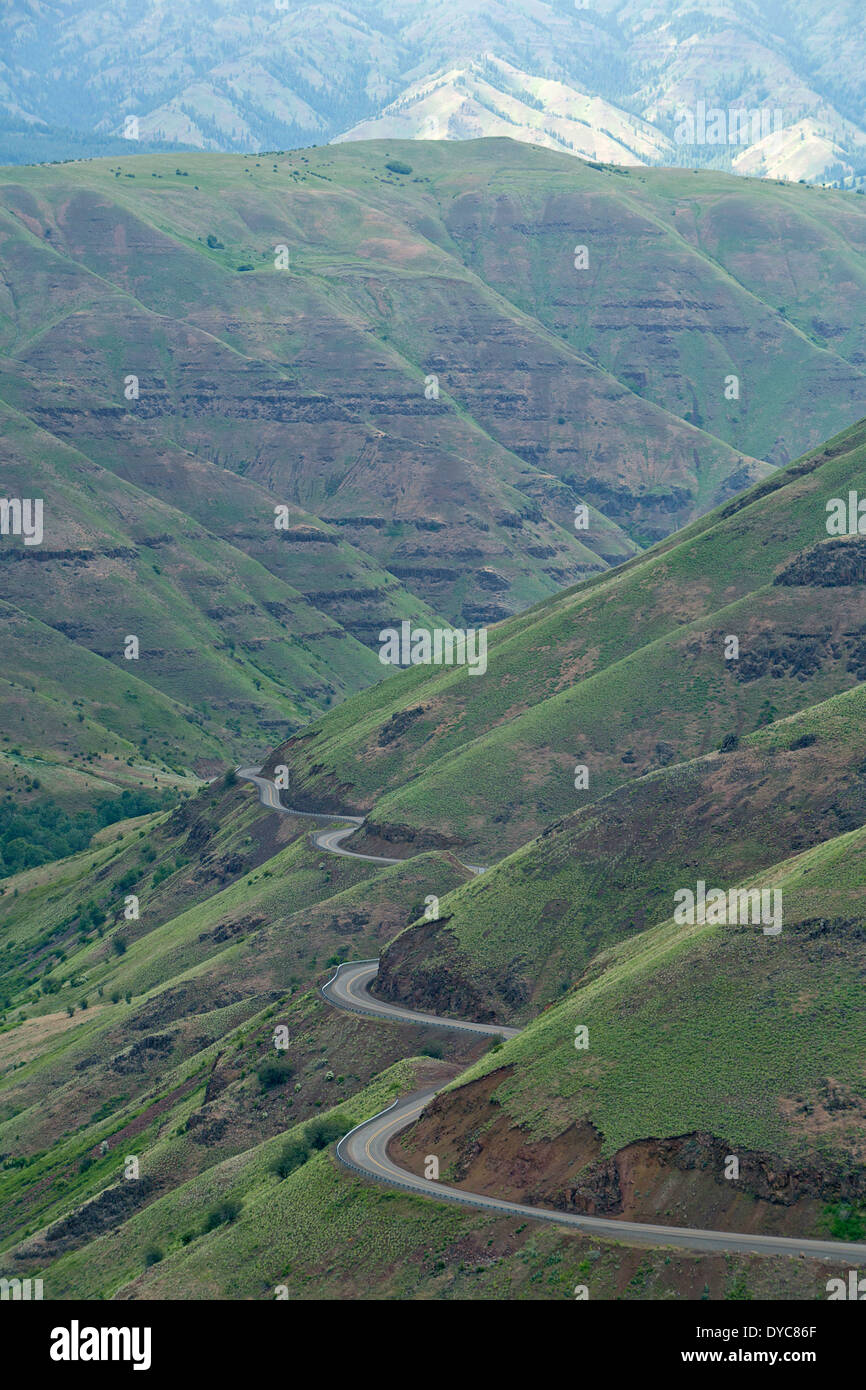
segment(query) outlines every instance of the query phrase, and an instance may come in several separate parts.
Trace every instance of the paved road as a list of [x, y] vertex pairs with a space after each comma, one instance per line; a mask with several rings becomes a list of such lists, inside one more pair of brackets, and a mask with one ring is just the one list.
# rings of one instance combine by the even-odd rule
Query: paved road
[[349, 1132], [337, 1145], [337, 1155], [348, 1168], [405, 1190], [498, 1213], [561, 1224], [586, 1233], [615, 1239], [627, 1244], [684, 1248], [710, 1253], [726, 1253], [807, 1256], [829, 1261], [843, 1270], [866, 1263], [866, 1246], [817, 1240], [796, 1240], [780, 1237], [741, 1234], [649, 1224], [560, 1212], [464, 1192], [410, 1173], [393, 1162], [386, 1151], [391, 1138], [413, 1123], [437, 1092], [431, 1088], [412, 1093]]
[[[704, 1252], [801, 1256], [829, 1261], [842, 1270], [866, 1265], [866, 1244], [743, 1234], [594, 1217], [546, 1209], [464, 1191], [413, 1174], [395, 1164], [386, 1152], [391, 1139], [414, 1122], [437, 1093], [435, 1088], [413, 1092], [350, 1131], [337, 1145], [337, 1156], [344, 1165], [360, 1174], [416, 1194], [528, 1219], [552, 1222], [629, 1244], [682, 1248]], [[331, 1004], [347, 1011], [452, 1030], [509, 1038], [520, 1032], [515, 1028], [447, 1019], [410, 1010], [373, 998], [368, 988], [378, 969], [378, 960], [341, 964], [321, 992]], [[316, 845], [329, 852], [386, 863], [401, 862], [354, 854], [335, 844], [364, 822], [362, 817], [315, 814], [313, 818], [332, 823], [336, 818], [350, 823], [345, 828], [323, 832], [314, 837]], [[306, 812], [283, 808], [273, 783], [258, 776], [258, 769], [238, 769], [238, 775], [256, 783], [263, 804], [290, 814], [311, 816]]]
[[[708, 1252], [804, 1255], [844, 1264], [844, 1268], [866, 1264], [866, 1245], [713, 1231], [651, 1224], [561, 1212], [462, 1191], [410, 1173], [390, 1160], [387, 1150], [391, 1138], [413, 1123], [437, 1093], [435, 1088], [412, 1093], [350, 1131], [337, 1145], [337, 1155], [348, 1168], [401, 1188], [437, 1198], [504, 1213], [563, 1224], [582, 1231], [612, 1237], [628, 1243], [675, 1247]], [[409, 1010], [381, 1001], [369, 994], [368, 986], [377, 973], [378, 960], [342, 964], [322, 989], [324, 997], [341, 1009], [390, 1019], [507, 1038], [518, 1035], [519, 1029], [446, 1019]]]
[[366, 961], [340, 964], [332, 978], [322, 988], [323, 996], [336, 1006], [348, 1011], [389, 1018], [393, 1020], [506, 1039], [516, 1036], [520, 1030], [507, 1026], [448, 1019], [408, 1009], [379, 1000], [369, 994], [368, 987], [378, 972], [378, 959]]
[[289, 815], [301, 816], [320, 821], [332, 826], [334, 821], [348, 822], [344, 826], [314, 833], [311, 838], [316, 846], [326, 852], [379, 864], [398, 864], [406, 861], [393, 858], [363, 854], [341, 848], [340, 843], [364, 823], [364, 817], [335, 814], [316, 813], [283, 807], [278, 791], [272, 780], [261, 777], [259, 768], [236, 768], [240, 777], [255, 784], [259, 792], [260, 801], [267, 807]]
[[[341, 827], [320, 831], [312, 835], [312, 842], [319, 848], [326, 852], [363, 861], [387, 865], [405, 863], [406, 860], [366, 854], [342, 848], [341, 843], [364, 823], [365, 817], [331, 813], [316, 813], [284, 807], [273, 781], [259, 776], [260, 768], [236, 768], [236, 772], [241, 778], [253, 782], [258, 790], [261, 803], [267, 807], [289, 815], [302, 816], [332, 825], [335, 820], [349, 823]], [[475, 874], [483, 873], [486, 866], [466, 864], [462, 866]]]

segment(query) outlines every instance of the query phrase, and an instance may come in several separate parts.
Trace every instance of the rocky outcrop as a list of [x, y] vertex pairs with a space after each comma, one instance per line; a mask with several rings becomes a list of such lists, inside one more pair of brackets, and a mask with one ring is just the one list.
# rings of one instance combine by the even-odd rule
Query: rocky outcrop
[[827, 540], [800, 553], [772, 580], [775, 585], [824, 587], [836, 587], [862, 584], [866, 579], [866, 538], [853, 537]]

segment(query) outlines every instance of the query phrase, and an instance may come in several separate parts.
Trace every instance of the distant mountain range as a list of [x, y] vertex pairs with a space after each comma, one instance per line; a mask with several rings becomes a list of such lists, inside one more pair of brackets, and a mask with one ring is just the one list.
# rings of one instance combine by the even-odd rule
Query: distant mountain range
[[866, 39], [859, 0], [781, 0], [695, 7], [686, 0], [659, 0], [650, 13], [640, 0], [500, 0], [494, 7], [463, 0], [419, 12], [416, 0], [347, 0], [343, 5], [306, 0], [80, 0], [61, 9], [49, 0], [14, 0], [0, 17], [0, 163], [22, 163], [120, 153], [137, 139], [139, 152], [163, 147], [231, 151], [295, 148], [352, 138], [465, 138], [504, 134], [602, 161], [724, 168], [748, 175], [861, 185], [866, 174]]

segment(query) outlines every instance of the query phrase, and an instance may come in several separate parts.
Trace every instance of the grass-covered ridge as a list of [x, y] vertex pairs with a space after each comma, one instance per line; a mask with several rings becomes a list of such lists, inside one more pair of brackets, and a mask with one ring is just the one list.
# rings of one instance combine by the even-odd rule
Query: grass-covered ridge
[[[769, 868], [796, 848], [811, 846], [866, 822], [866, 806], [862, 770], [866, 757], [866, 682], [748, 735], [737, 747], [650, 772], [554, 824], [534, 840], [449, 895], [441, 904], [442, 929], [413, 925], [390, 943], [381, 960], [379, 989], [394, 999], [414, 983], [416, 1004], [431, 1005], [436, 974], [467, 982], [477, 1011], [505, 1022], [528, 1018], [569, 989], [600, 952], [669, 916], [675, 890], [701, 878], [728, 887], [744, 877]], [[446, 999], [436, 998], [445, 1012], [452, 1012]]]
[[[768, 1151], [797, 1163], [821, 1158], [845, 1165], [862, 1165], [866, 1086], [863, 1075], [864, 1025], [860, 982], [866, 949], [861, 890], [866, 872], [866, 829], [854, 830], [796, 856], [743, 883], [778, 888], [784, 896], [784, 925], [779, 937], [766, 936], [760, 926], [679, 925], [671, 919], [599, 954], [585, 980], [494, 1055], [484, 1058], [454, 1083], [457, 1087], [501, 1068], [511, 1069], [495, 1095], [509, 1116], [534, 1136], [553, 1136], [585, 1117], [601, 1132], [605, 1154], [637, 1140], [704, 1130], [742, 1148]], [[589, 1049], [575, 1049], [575, 1025], [589, 1028]], [[830, 1095], [837, 1088], [843, 1103], [834, 1106]]]
[[[26, 754], [49, 757], [82, 795], [97, 796], [90, 773], [119, 786], [212, 769], [229, 751], [246, 759], [376, 679], [375, 634], [397, 618], [489, 625], [633, 555], [864, 412], [861, 327], [866, 293], [861, 200], [842, 194], [680, 170], [619, 170], [493, 139], [463, 144], [375, 142], [256, 157], [146, 154], [0, 172], [0, 261], [10, 292], [0, 309], [0, 417], [10, 493], [45, 496], [47, 533], [40, 560], [9, 538], [3, 543], [5, 695]], [[667, 344], [664, 372], [646, 323], [645, 284], [660, 286], [651, 309]], [[762, 248], [781, 239], [788, 251], [784, 294]], [[595, 247], [589, 275], [575, 272], [572, 247], [582, 237]], [[132, 671], [121, 655], [126, 632], [140, 636], [143, 658]], [[346, 770], [360, 798], [383, 795], [351, 764]], [[719, 385], [732, 370], [744, 384], [739, 401], [729, 403]], [[574, 531], [575, 503], [590, 506], [589, 531]], [[397, 819], [416, 817], [412, 800], [383, 808]], [[274, 531], [274, 505], [289, 508], [289, 530]], [[72, 701], [50, 672], [74, 672]], [[482, 701], [494, 721], [500, 708], [489, 685]], [[424, 396], [428, 376], [439, 379], [439, 397]], [[277, 268], [274, 248], [285, 246], [289, 265]], [[141, 755], [143, 778], [124, 771]], [[470, 810], [460, 833], [478, 833]]]
[[[465, 670], [417, 668], [358, 695], [279, 750], [273, 761], [288, 762], [293, 772], [292, 797], [370, 808], [371, 822], [429, 828], [453, 836], [495, 858], [531, 838], [551, 822], [652, 768], [706, 754], [728, 735], [740, 736], [852, 686], [865, 667], [862, 631], [866, 617], [862, 587], [840, 568], [826, 530], [826, 502], [854, 490], [866, 491], [866, 429], [861, 422], [779, 474], [608, 576], [588, 581], [491, 630], [486, 675], [469, 676]], [[802, 554], [811, 562], [798, 582], [776, 582]], [[726, 635], [739, 637], [740, 660], [725, 661]], [[575, 765], [589, 768], [589, 789], [574, 789]]]

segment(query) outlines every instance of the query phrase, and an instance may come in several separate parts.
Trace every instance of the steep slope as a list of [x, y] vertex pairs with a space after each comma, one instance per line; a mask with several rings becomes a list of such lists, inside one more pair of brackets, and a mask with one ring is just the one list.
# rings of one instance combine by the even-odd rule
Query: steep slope
[[[866, 429], [862, 424], [618, 570], [507, 621], [492, 634], [490, 670], [499, 678], [415, 671], [360, 693], [272, 757], [308, 761], [308, 785], [333, 798], [347, 790], [314, 766], [317, 740], [335, 761], [376, 735], [386, 784], [420, 723], [418, 692], [442, 691], [432, 738], [451, 744], [454, 756], [418, 744], [417, 808], [434, 808], [405, 832], [404, 861], [385, 867], [329, 855], [308, 842], [304, 817], [268, 812], [228, 773], [175, 810], [107, 829], [84, 853], [16, 875], [0, 896], [0, 1242], [4, 1271], [44, 1276], [48, 1296], [166, 1296], [184, 1283], [199, 1296], [272, 1297], [277, 1283], [305, 1296], [319, 1267], [331, 1292], [357, 1286], [357, 1262], [331, 1256], [336, 1235], [366, 1214], [376, 1249], [364, 1292], [468, 1291], [460, 1269], [443, 1279], [437, 1261], [495, 1242], [480, 1290], [530, 1294], [525, 1265], [552, 1294], [591, 1256], [586, 1238], [547, 1237], [529, 1251], [505, 1218], [441, 1212], [397, 1195], [385, 1200], [332, 1170], [328, 1142], [406, 1088], [455, 1080], [396, 1149], [409, 1168], [436, 1152], [448, 1181], [541, 1204], [697, 1225], [861, 1238], [864, 1091], [859, 997], [864, 940], [863, 540], [826, 535], [827, 501], [865, 487]], [[529, 1019], [525, 1034], [482, 1055], [478, 1041], [332, 1011], [316, 989], [339, 958], [367, 959], [384, 951], [382, 990], [448, 993], [443, 1008]], [[715, 1291], [814, 1297], [825, 1287], [814, 1269], [678, 1258], [667, 1265], [604, 1242], [596, 1288], [607, 1296]], [[605, 752], [575, 813], [572, 751], [561, 824], [531, 754], [512, 736], [538, 700], [537, 749], [556, 727], [570, 682], [583, 691], [579, 728]], [[525, 793], [546, 834], [475, 878], [447, 849], [423, 850], [438, 834], [436, 786], [457, 819], [459, 757], [473, 767], [474, 811], [497, 857], [519, 822], [503, 818]], [[696, 883], [782, 892], [782, 932], [671, 921], [675, 893]], [[119, 526], [136, 500], [143, 528], [167, 506], [74, 454], [78, 477], [100, 479], [84, 518], [108, 508]], [[738, 674], [724, 669], [724, 640], [739, 634]], [[593, 665], [583, 675], [577, 643], [590, 633]], [[651, 770], [635, 730], [654, 730]], [[420, 922], [432, 895], [442, 924]], [[741, 1159], [736, 1181], [722, 1176], [730, 1155]], [[589, 1049], [574, 1047], [577, 1027], [589, 1028]], [[138, 1178], [122, 1176], [128, 1156], [139, 1159]], [[490, 750], [511, 749], [497, 768]]]
[[[148, 641], [151, 654], [138, 677], [183, 708], [173, 715], [189, 726], [168, 762], [177, 777], [214, 768], [219, 748], [246, 758], [383, 674], [373, 652], [381, 629], [399, 622], [490, 624], [627, 558], [758, 479], [837, 420], [866, 406], [863, 329], [866, 221], [855, 198], [762, 185], [750, 193], [725, 176], [591, 168], [565, 157], [494, 140], [459, 147], [412, 145], [413, 174], [388, 169], [407, 145], [360, 144], [269, 160], [198, 156], [185, 171], [164, 158], [17, 171], [0, 186], [0, 397], [12, 486], [26, 497], [65, 470], [65, 521], [48, 550], [4, 539], [4, 596], [18, 611], [103, 659], [117, 651], [114, 621]], [[82, 672], [85, 709], [42, 711], [58, 739], [24, 752], [66, 762], [98, 752], [113, 791], [136, 748], [116, 745], [116, 717], [103, 726], [91, 677]], [[164, 507], [149, 512], [148, 534], [123, 533], [83, 495], [104, 470]], [[192, 539], [218, 538], [220, 581], [187, 554]], [[161, 780], [170, 743], [154, 729], [144, 781]], [[716, 389], [732, 368], [743, 386], [737, 403]], [[768, 238], [785, 246], [786, 275], [762, 252]], [[157, 551], [180, 532], [185, 543], [163, 567]], [[18, 691], [27, 684], [19, 650], [7, 672]], [[660, 274], [669, 291], [647, 302], [643, 284]], [[579, 237], [591, 248], [588, 272], [573, 267]], [[188, 565], [199, 576], [176, 604], [173, 596]], [[507, 848], [541, 827], [531, 812]], [[194, 709], [205, 670], [211, 697], [208, 710]], [[76, 716], [105, 731], [97, 751]], [[816, 257], [823, 268], [818, 292], [805, 287]], [[575, 530], [575, 507], [587, 505], [587, 529]], [[683, 284], [705, 295], [681, 308]], [[93, 613], [85, 624], [70, 609], [87, 601]], [[273, 251], [284, 245], [289, 269], [276, 269]]]
[[[486, 674], [419, 666], [357, 697], [280, 748], [272, 760], [291, 765], [293, 804], [369, 809], [369, 827], [394, 837], [426, 830], [497, 857], [532, 838], [553, 821], [655, 767], [709, 753], [728, 734], [740, 735], [843, 691], [862, 679], [864, 630], [861, 537], [828, 537], [828, 501], [866, 492], [866, 426], [861, 424], [610, 576], [602, 576], [491, 630]], [[727, 638], [737, 637], [739, 656], [726, 659]], [[576, 785], [575, 767], [587, 768], [582, 785]]]
[[[140, 747], [157, 740], [163, 757], [179, 768], [207, 769], [201, 758], [203, 735], [210, 735], [211, 763], [218, 750], [254, 748], [263, 725], [277, 731], [288, 722], [301, 723], [314, 709], [375, 677], [378, 667], [373, 653], [246, 554], [43, 431], [9, 407], [0, 407], [6, 460], [4, 481], [10, 496], [43, 499], [43, 543], [30, 545], [20, 536], [5, 535], [0, 553], [7, 620], [24, 627], [24, 640], [9, 649], [5, 678], [24, 686], [47, 627], [69, 645], [90, 652], [98, 661], [69, 658], [82, 683], [66, 690], [67, 714], [78, 699], [92, 721], [119, 735], [118, 716], [102, 706], [101, 669], [111, 664], [173, 704], [172, 730], [141, 729]], [[69, 668], [56, 639], [50, 639], [55, 672]], [[122, 700], [135, 702], [140, 694], [125, 680]]]
[[674, 891], [696, 880], [727, 885], [771, 867], [790, 853], [820, 843], [866, 823], [866, 683], [749, 735], [738, 748], [651, 772], [573, 814], [439, 903], [439, 922], [409, 926], [382, 954], [376, 994], [440, 1013], [505, 1021], [529, 1018], [558, 997], [610, 946], [670, 916]]
[[[123, 1220], [121, 1241], [108, 1232], [67, 1229], [67, 1248], [59, 1251], [46, 1285], [59, 1297], [142, 1299], [238, 1298], [273, 1299], [544, 1299], [571, 1297], [576, 1283], [589, 1281], [593, 1298], [816, 1298], [825, 1290], [827, 1270], [823, 1263], [775, 1257], [724, 1257], [636, 1249], [579, 1235], [537, 1228], [535, 1224], [419, 1200], [357, 1179], [338, 1168], [327, 1148], [310, 1148], [308, 1125], [291, 1125], [282, 1135], [256, 1143], [241, 1156], [218, 1163]], [[430, 1081], [437, 1068], [417, 1056], [381, 1072], [341, 1110], [322, 1113], [318, 1134], [340, 1130], [384, 1107], [394, 1095]], [[273, 1170], [291, 1153], [286, 1177]], [[173, 1136], [162, 1146], [167, 1153], [180, 1142]]]
[[[467, 319], [478, 319], [477, 331], [515, 338], [510, 353], [541, 353], [529, 324], [516, 337], [511, 309], [494, 305], [459, 265], [397, 220], [361, 203], [351, 190], [330, 192], [320, 179], [313, 199], [279, 173], [260, 193], [247, 185], [255, 167], [238, 160], [203, 160], [182, 189], [171, 166], [162, 167], [175, 186], [122, 194], [110, 169], [100, 169], [94, 189], [66, 193], [36, 170], [34, 190], [7, 185], [3, 195], [11, 208], [6, 246], [15, 292], [9, 302], [10, 393], [46, 425], [88, 451], [111, 452], [112, 435], [138, 477], [145, 466], [132, 451], [174, 444], [242, 475], [287, 502], [331, 521], [436, 609], [459, 613], [466, 594], [465, 560], [495, 565], [506, 603], [496, 603], [497, 616], [525, 605], [564, 582], [634, 552], [637, 547], [601, 517], [580, 537], [573, 528], [575, 490], [557, 486], [493, 441], [451, 397], [443, 375], [439, 399], [427, 398], [418, 341], [404, 352], [390, 345], [379, 294], [356, 310], [345, 299], [359, 266], [379, 270], [394, 241], [405, 243], [405, 256], [447, 273], [444, 310], [456, 323], [440, 325], [438, 349], [449, 335], [465, 337]], [[61, 360], [79, 364], [71, 400], [41, 400], [43, 386]], [[416, 322], [436, 311], [437, 280], [421, 277], [411, 307]], [[706, 467], [734, 474], [741, 462], [716, 441], [707, 440]], [[289, 245], [293, 262], [288, 273], [274, 270], [274, 246]], [[136, 377], [140, 397], [126, 406], [123, 383]], [[322, 253], [341, 263], [323, 281]], [[684, 452], [697, 437], [680, 425]], [[522, 496], [537, 481], [542, 503]], [[633, 401], [634, 430], [647, 408]], [[106, 292], [105, 280], [114, 281], [121, 293]], [[260, 243], [253, 251], [251, 225]]]
[[[354, 1094], [377, 1072], [435, 1037], [409, 1028], [381, 1029], [333, 1014], [315, 988], [338, 953], [375, 954], [431, 891], [443, 895], [468, 875], [448, 856], [426, 856], [388, 868], [323, 856], [307, 842], [304, 822], [266, 812], [229, 778], [219, 780], [173, 813], [111, 827], [88, 852], [14, 876], [0, 897], [3, 950], [0, 968], [0, 1243], [5, 1250], [32, 1230], [63, 1220], [92, 1198], [98, 1203], [73, 1240], [50, 1237], [39, 1258], [49, 1261], [100, 1230], [114, 1199], [98, 1200], [117, 1180], [118, 1149], [125, 1144], [141, 1158], [142, 1182], [126, 1188], [120, 1207], [130, 1212], [223, 1158], [230, 1157]], [[465, 1061], [477, 1055], [478, 1043], [455, 1040], [449, 1054]], [[167, 1112], [173, 1115], [171, 1160], [161, 1162]], [[275, 1027], [284, 1024], [292, 1041], [285, 1051], [274, 1051]], [[126, 917], [131, 895], [136, 897], [139, 916]], [[275, 1076], [262, 1070], [276, 1062]]]
[[[729, 176], [590, 168], [565, 157], [494, 140], [461, 146], [458, 156], [435, 144], [412, 145], [413, 175], [387, 169], [407, 145], [361, 144], [272, 159], [199, 158], [181, 170], [165, 158], [64, 169], [20, 170], [2, 186], [2, 255], [7, 281], [2, 328], [3, 398], [42, 427], [135, 482], [168, 494], [165, 472], [187, 474], [197, 461], [196, 491], [224, 491], [212, 469], [240, 474], [255, 492], [233, 494], [232, 504], [257, 509], [263, 495], [329, 523], [429, 607], [452, 618], [494, 621], [680, 527], [802, 449], [866, 408], [862, 327], [866, 282], [866, 215], [852, 196], [762, 185], [748, 190]], [[759, 251], [769, 238], [785, 245], [792, 286]], [[805, 272], [819, 250], [823, 277], [821, 318]], [[590, 503], [588, 529], [575, 531], [574, 508]], [[755, 237], [730, 243], [731, 218]], [[575, 269], [575, 247], [586, 244], [589, 267]], [[738, 399], [726, 399], [727, 381], [737, 378]], [[288, 268], [274, 266], [281, 246]], [[310, 593], [328, 593], [325, 577]]]
[[464, 67], [445, 70], [407, 88], [375, 118], [361, 122], [334, 141], [378, 139], [462, 139], [503, 136], [588, 158], [624, 164], [672, 163], [674, 144], [647, 123], [599, 97], [592, 97], [561, 82], [534, 76], [488, 54]]
[[857, 1238], [866, 1204], [863, 1137], [866, 1102], [862, 1064], [864, 1037], [861, 990], [866, 934], [863, 914], [866, 832], [863, 828], [820, 845], [745, 881], [782, 893], [784, 925], [775, 937], [752, 925], [680, 925], [670, 920], [600, 955], [569, 996], [440, 1094], [401, 1147], [409, 1166], [418, 1171], [419, 1153], [436, 1152], [462, 1184], [473, 1190], [521, 1191], [523, 1199], [572, 1209], [694, 1224], [806, 1234], [832, 1229], [840, 1238]]
[[[311, 145], [368, 122], [390, 121], [402, 94], [434, 85], [444, 72], [474, 68], [496, 53], [499, 80], [474, 78], [465, 99], [472, 122], [456, 121], [452, 133], [488, 133], [516, 119], [540, 141], [552, 131], [586, 149], [558, 108], [561, 89], [593, 94], [595, 102], [582, 113], [599, 154], [624, 134], [650, 126], [641, 147], [671, 146], [681, 112], [702, 101], [711, 109], [758, 109], [787, 126], [805, 117], [821, 122], [862, 175], [864, 140], [863, 35], [856, 0], [834, 0], [817, 7], [802, 0], [776, 0], [772, 7], [750, 0], [731, 6], [695, 6], [692, 0], [657, 0], [650, 11], [641, 0], [606, 0], [603, 5], [560, 0], [501, 0], [493, 7], [466, 0], [420, 14], [416, 0], [277, 0], [251, 8], [244, 0], [214, 0], [205, 25], [191, 0], [167, 6], [160, 0], [84, 0], [71, 12], [59, 12], [13, 0], [0, 18], [0, 133], [6, 158], [18, 161], [116, 153], [123, 133], [142, 141], [228, 150]], [[688, 163], [728, 165], [734, 152], [726, 143], [703, 139], [679, 152]], [[839, 161], [821, 162], [822, 142], [816, 138], [809, 158], [819, 179], [840, 177]], [[526, 74], [516, 95], [503, 90], [502, 67]]]

